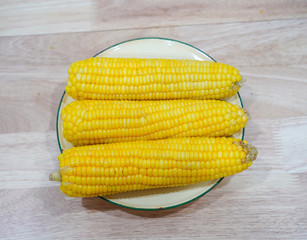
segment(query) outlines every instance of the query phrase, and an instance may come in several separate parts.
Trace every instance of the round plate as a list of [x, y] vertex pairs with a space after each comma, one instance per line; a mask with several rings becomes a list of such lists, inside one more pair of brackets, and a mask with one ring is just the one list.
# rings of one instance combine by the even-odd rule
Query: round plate
[[[150, 210], [166, 209], [176, 207], [190, 202], [206, 194], [221, 182], [222, 178], [219, 179], [178, 187], [144, 190], [121, 193], [99, 198], [101, 198], [114, 204], [133, 209]], [[138, 38], [119, 43], [106, 49], [94, 56], [97, 57], [127, 57], [150, 58], [190, 59], [206, 61], [216, 61], [204, 52], [188, 44], [176, 40], [161, 38]], [[63, 136], [63, 125], [61, 115], [61, 110], [68, 104], [74, 100], [64, 92], [59, 105], [57, 117], [57, 134], [58, 142], [61, 152], [66, 149], [71, 148], [71, 144], [67, 142]], [[243, 105], [239, 93], [225, 100], [243, 107]], [[244, 128], [239, 132], [232, 137], [243, 139], [244, 137]]]

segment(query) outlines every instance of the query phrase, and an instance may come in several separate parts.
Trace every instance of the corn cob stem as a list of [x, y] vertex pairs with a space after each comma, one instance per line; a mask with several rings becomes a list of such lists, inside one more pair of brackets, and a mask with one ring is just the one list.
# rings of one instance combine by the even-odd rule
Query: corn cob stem
[[58, 171], [52, 172], [49, 176], [49, 180], [52, 181], [56, 181], [60, 182], [62, 181], [62, 177], [60, 171], [61, 170], [56, 170]]
[[153, 141], [142, 141], [78, 147], [71, 148], [63, 152], [59, 157], [60, 170], [50, 174], [50, 181], [62, 181], [61, 188], [62, 192], [69, 196], [78, 197], [88, 197], [100, 195], [105, 195], [128, 191], [165, 187], [178, 186], [230, 176], [240, 172], [248, 168], [257, 157], [257, 152], [256, 148], [241, 140], [230, 138], [178, 138]]

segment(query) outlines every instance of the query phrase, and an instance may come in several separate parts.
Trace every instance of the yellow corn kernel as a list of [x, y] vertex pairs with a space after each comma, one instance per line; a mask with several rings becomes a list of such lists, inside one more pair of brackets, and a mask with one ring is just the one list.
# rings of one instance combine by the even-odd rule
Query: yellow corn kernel
[[99, 100], [118, 99], [135, 100], [192, 98], [195, 99], [220, 99], [234, 95], [240, 88], [241, 77], [238, 70], [231, 66], [221, 63], [193, 60], [163, 59], [122, 58], [108, 58], [96, 57], [73, 63], [68, 70], [69, 76], [66, 91], [72, 98], [80, 100], [85, 99]]
[[[257, 154], [257, 150], [252, 146], [240, 140], [231, 138], [171, 138], [162, 140], [148, 141], [122, 142], [111, 144], [76, 147], [66, 150], [58, 157], [62, 165], [62, 169], [54, 173], [49, 176], [51, 180], [62, 180], [61, 191], [69, 196], [80, 197], [87, 197], [112, 194], [119, 192], [152, 188], [163, 187], [177, 186], [224, 177], [238, 173], [248, 168], [256, 158]], [[81, 161], [74, 160], [79, 156], [91, 156], [90, 165], [81, 165]], [[196, 158], [197, 152], [206, 151], [208, 158]], [[227, 156], [232, 156], [225, 159], [224, 154], [218, 154], [221, 148], [230, 144], [231, 148], [225, 147], [223, 151], [228, 153]], [[170, 157], [174, 151], [178, 151], [180, 158], [176, 158]], [[85, 171], [75, 170], [76, 169], [85, 169]], [[68, 172], [63, 169], [72, 169]], [[144, 158], [144, 152], [148, 153]]]
[[[116, 142], [143, 140], [152, 140], [173, 137], [216, 137], [229, 136], [237, 132], [245, 126], [248, 119], [244, 110], [238, 106], [224, 101], [216, 100], [192, 100], [147, 101], [119, 101], [115, 100], [105, 101], [95, 101], [91, 100], [75, 101], [66, 106], [62, 111], [63, 125], [64, 130], [63, 134], [66, 140], [70, 142], [75, 146], [79, 146], [91, 144], [98, 144]], [[76, 161], [81, 161], [77, 158]]]

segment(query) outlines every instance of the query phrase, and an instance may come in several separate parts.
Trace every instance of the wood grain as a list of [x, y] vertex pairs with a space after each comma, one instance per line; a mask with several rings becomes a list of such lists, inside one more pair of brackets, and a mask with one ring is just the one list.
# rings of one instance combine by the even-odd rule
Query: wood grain
[[306, 18], [307, 14], [306, 10], [307, 4], [305, 0], [297, 0], [291, 1], [287, 0], [255, 1], [248, 3], [244, 3], [240, 0], [231, 1], [223, 0], [217, 2], [196, 0], [188, 1], [180, 0], [162, 1], [164, 0], [142, 2], [137, 0], [129, 1], [109, 1], [89, 0], [91, 1], [73, 0], [65, 1], [55, 0], [42, 3], [34, 0], [20, 1], [22, 0], [6, 0], [1, 1], [0, 14], [0, 21], [5, 23], [0, 26], [0, 36], [8, 36], [42, 34], [73, 32], [85, 32], [120, 29], [141, 29], [151, 27], [184, 26], [212, 23], [218, 23], [252, 21], [263, 21], [277, 19]]
[[[0, 59], [4, 65], [0, 67], [2, 74], [23, 74], [21, 71], [31, 72], [33, 76], [41, 76], [44, 72], [49, 70], [55, 77], [59, 77], [59, 74], [65, 74], [70, 63], [87, 57], [91, 57], [100, 51], [119, 42], [140, 37], [163, 37], [177, 39], [197, 47], [206, 52], [217, 60], [226, 62], [236, 66], [257, 65], [267, 66], [278, 65], [301, 65], [307, 62], [307, 54], [305, 37], [307, 38], [307, 19], [293, 19], [291, 20], [279, 20], [267, 22], [256, 22], [213, 24], [159, 28], [136, 29], [126, 30], [103, 31], [86, 33], [74, 33], [50, 35], [12, 37], [4, 37], [0, 38], [0, 46], [1, 54]], [[33, 58], [33, 50], [36, 54]]]
[[[0, 77], [0, 239], [216, 239], [298, 239], [307, 240], [307, 169], [306, 165], [307, 139], [307, 57], [307, 1], [241, 1], [156, 1], [65, 1], [3, 0], [0, 5]], [[245, 140], [258, 147], [259, 156], [250, 169], [235, 176], [224, 179], [215, 189], [196, 201], [177, 208], [160, 211], [140, 211], [122, 208], [97, 198], [79, 199], [66, 197], [59, 191], [59, 184], [48, 180], [49, 173], [58, 168], [57, 157], [59, 153], [55, 129], [57, 108], [67, 80], [67, 68], [72, 62], [92, 56], [101, 50], [116, 43], [134, 38], [151, 36], [171, 38], [186, 42], [206, 52], [217, 60], [236, 66], [247, 80], [240, 92], [245, 107], [251, 116], [246, 128]]]

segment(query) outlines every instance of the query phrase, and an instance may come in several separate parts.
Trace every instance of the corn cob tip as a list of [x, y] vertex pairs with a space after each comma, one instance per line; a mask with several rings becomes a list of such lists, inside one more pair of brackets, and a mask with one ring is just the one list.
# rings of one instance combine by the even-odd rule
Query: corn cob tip
[[240, 89], [244, 84], [245, 83], [248, 81], [246, 79], [242, 77], [240, 81], [235, 83]]
[[247, 145], [246, 147], [248, 150], [248, 152], [246, 158], [246, 162], [248, 163], [252, 161], [256, 160], [258, 153], [258, 152], [257, 148], [251, 145]]
[[56, 170], [58, 171], [52, 172], [49, 176], [49, 180], [52, 181], [57, 181], [61, 182], [62, 181], [62, 177], [60, 171], [61, 170]]
[[235, 92], [239, 91], [244, 84], [244, 83], [248, 81], [242, 77], [241, 76], [241, 80], [237, 82], [234, 82], [231, 87], [231, 90]]
[[235, 141], [234, 144], [242, 147], [244, 152], [246, 153], [246, 157], [243, 159], [242, 158], [242, 163], [245, 162], [245, 163], [249, 163], [253, 161], [257, 158], [258, 152], [257, 148], [249, 144], [245, 143], [242, 141]]

